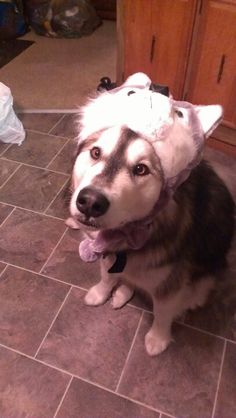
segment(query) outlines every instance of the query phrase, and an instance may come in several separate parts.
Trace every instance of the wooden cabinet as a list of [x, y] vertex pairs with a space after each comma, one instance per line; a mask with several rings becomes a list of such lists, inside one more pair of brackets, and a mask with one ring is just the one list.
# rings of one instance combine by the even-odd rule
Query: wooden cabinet
[[117, 71], [117, 80], [120, 84], [126, 77], [135, 72], [142, 71], [148, 74], [153, 81], [162, 84], [168, 85], [175, 99], [185, 99], [197, 104], [221, 103], [224, 108], [224, 123], [232, 127], [236, 127], [236, 0], [118, 0], [117, 6], [118, 48]]
[[152, 0], [152, 21], [151, 25], [152, 31], [152, 41], [150, 77], [153, 81], [161, 84], [165, 84], [169, 86], [172, 93], [176, 98], [180, 98], [182, 94], [190, 49], [193, 24], [195, 14], [196, 0]]
[[198, 33], [194, 47], [193, 61], [190, 70], [191, 73], [188, 86], [186, 86], [186, 97], [190, 102], [209, 104], [219, 102], [224, 108], [224, 120], [230, 126], [236, 126], [236, 4], [223, 1], [208, 1], [203, 3], [201, 17], [199, 21]]
[[119, 0], [117, 17], [118, 21], [118, 82], [122, 82], [128, 75], [138, 71], [142, 71], [149, 75], [152, 80], [159, 83], [168, 85], [176, 98], [180, 98], [182, 94], [191, 41], [191, 37], [196, 5], [196, 0]]
[[153, 0], [147, 0], [146, 7], [144, 0], [134, 0], [136, 1], [128, 0], [119, 0], [117, 3], [117, 69], [117, 81], [120, 85], [127, 77], [135, 72], [140, 71], [144, 72], [150, 76], [151, 61], [152, 35], [151, 27], [152, 13], [151, 4]]

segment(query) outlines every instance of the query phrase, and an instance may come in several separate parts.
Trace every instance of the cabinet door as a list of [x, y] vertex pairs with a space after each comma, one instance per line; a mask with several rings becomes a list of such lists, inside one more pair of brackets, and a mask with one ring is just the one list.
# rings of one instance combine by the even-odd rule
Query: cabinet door
[[189, 56], [194, 19], [195, 18], [197, 3], [195, 0], [152, 0], [152, 34], [155, 44], [153, 48], [151, 74], [153, 81], [169, 86], [171, 92], [176, 99], [182, 99], [183, 88]]
[[152, 34], [151, 29], [152, 0], [118, 0], [117, 5], [117, 27], [118, 45], [117, 68], [117, 80], [119, 84], [130, 75], [136, 72], [142, 71], [151, 76], [151, 64], [150, 59]]
[[224, 120], [229, 126], [236, 127], [236, 1], [211, 1], [203, 2], [202, 15], [200, 21], [199, 33], [195, 49], [195, 58], [193, 62], [192, 72], [187, 94], [187, 100], [197, 104], [209, 104], [218, 103], [224, 106]]
[[119, 83], [132, 73], [140, 71], [144, 72], [155, 82], [161, 84], [168, 85], [174, 97], [180, 99], [182, 96], [184, 80], [189, 54], [194, 18], [196, 11], [197, 0], [118, 0], [117, 6], [118, 10], [117, 19], [118, 48], [117, 71], [117, 80]]

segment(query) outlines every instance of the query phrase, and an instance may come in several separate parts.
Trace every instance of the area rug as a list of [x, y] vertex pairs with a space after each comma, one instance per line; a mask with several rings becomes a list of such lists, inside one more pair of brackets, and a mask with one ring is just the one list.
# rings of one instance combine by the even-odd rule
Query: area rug
[[19, 39], [16, 39], [12, 40], [6, 40], [8, 41], [1, 40], [0, 43], [0, 68], [7, 64], [24, 51], [31, 46], [34, 42], [34, 41]]
[[46, 111], [52, 109], [60, 111], [72, 111], [82, 104], [88, 95], [93, 94], [102, 76], [108, 76], [115, 81], [116, 71], [116, 23], [111, 21], [104, 21], [102, 25], [89, 36], [84, 37], [77, 39], [57, 39], [38, 36], [31, 31], [21, 39], [34, 41], [34, 44], [24, 52], [11, 61], [0, 70], [0, 80], [10, 87], [14, 100], [15, 109], [21, 111], [27, 110]]

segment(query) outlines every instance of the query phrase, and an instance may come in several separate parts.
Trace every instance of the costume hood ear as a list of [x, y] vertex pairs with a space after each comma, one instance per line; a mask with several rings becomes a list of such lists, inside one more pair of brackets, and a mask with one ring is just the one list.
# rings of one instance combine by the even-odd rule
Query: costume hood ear
[[132, 87], [141, 88], [145, 88], [149, 89], [151, 82], [150, 78], [145, 74], [141, 72], [138, 72], [128, 77], [121, 87]]
[[206, 138], [210, 136], [211, 134], [221, 122], [223, 114], [223, 108], [219, 105], [208, 105], [206, 106], [194, 106], [196, 112], [200, 121]]

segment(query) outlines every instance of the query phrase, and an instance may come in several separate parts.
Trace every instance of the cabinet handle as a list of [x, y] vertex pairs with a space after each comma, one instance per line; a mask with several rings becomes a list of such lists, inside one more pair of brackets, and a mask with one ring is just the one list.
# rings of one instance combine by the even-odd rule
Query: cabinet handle
[[150, 57], [150, 62], [152, 63], [154, 56], [155, 49], [156, 37], [154, 36], [153, 35], [151, 44]]
[[202, 14], [203, 0], [200, 0], [199, 3], [199, 8], [198, 13], [201, 15]]
[[223, 73], [225, 63], [226, 57], [226, 56], [224, 53], [221, 58], [220, 66], [219, 67], [217, 79], [217, 83], [220, 83]]

